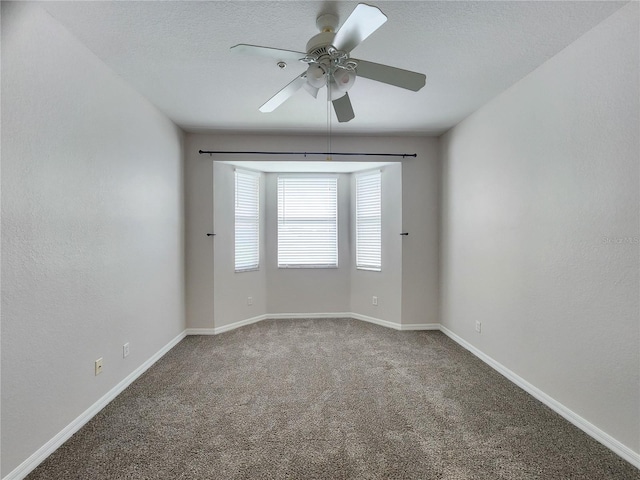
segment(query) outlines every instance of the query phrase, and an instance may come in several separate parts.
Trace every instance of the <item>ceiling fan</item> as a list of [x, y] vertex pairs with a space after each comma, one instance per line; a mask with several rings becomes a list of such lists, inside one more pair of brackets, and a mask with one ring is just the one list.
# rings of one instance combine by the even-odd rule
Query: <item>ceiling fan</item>
[[232, 52], [265, 57], [276, 60], [281, 68], [286, 67], [286, 61], [299, 61], [308, 65], [306, 71], [297, 77], [262, 105], [259, 109], [263, 113], [272, 112], [302, 87], [316, 99], [320, 88], [327, 86], [327, 100], [332, 102], [337, 117], [339, 122], [347, 122], [355, 117], [348, 92], [358, 76], [406, 89], [414, 91], [420, 90], [425, 84], [426, 78], [423, 74], [349, 57], [350, 52], [386, 22], [387, 18], [377, 7], [359, 3], [340, 28], [336, 31], [338, 24], [338, 17], [332, 14], [322, 14], [317, 19], [316, 24], [321, 32], [309, 40], [306, 47], [306, 53], [260, 46], [241, 44], [231, 47]]

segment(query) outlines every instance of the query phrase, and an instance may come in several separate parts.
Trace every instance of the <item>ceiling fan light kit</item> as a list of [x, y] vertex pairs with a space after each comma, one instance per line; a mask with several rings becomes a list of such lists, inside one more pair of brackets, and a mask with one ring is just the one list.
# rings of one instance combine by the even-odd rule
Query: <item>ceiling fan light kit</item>
[[327, 71], [323, 65], [319, 64], [310, 64], [306, 72], [307, 84], [317, 89], [325, 86], [327, 79]]
[[342, 92], [346, 92], [352, 87], [355, 82], [356, 74], [354, 70], [338, 69], [333, 75], [335, 83], [338, 89]]
[[323, 14], [316, 18], [316, 25], [321, 32], [311, 38], [306, 45], [306, 53], [244, 44], [240, 44], [230, 48], [232, 52], [265, 57], [276, 60], [279, 66], [288, 61], [298, 61], [308, 64], [306, 71], [292, 81], [261, 106], [259, 110], [264, 113], [273, 111], [302, 87], [316, 99], [320, 88], [327, 87], [327, 100], [332, 103], [339, 122], [347, 122], [355, 117], [348, 94], [349, 90], [354, 86], [357, 76], [417, 92], [425, 85], [426, 79], [424, 74], [356, 59], [350, 57], [350, 52], [385, 23], [388, 18], [376, 7], [359, 3], [340, 28], [336, 31], [339, 22], [338, 17], [332, 14]]

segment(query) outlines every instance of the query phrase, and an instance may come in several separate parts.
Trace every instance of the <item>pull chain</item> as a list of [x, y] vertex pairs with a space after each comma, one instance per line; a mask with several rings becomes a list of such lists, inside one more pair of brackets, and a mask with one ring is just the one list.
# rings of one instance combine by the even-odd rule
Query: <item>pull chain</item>
[[331, 84], [330, 77], [328, 75], [327, 82], [327, 90], [328, 94], [327, 103], [327, 129], [328, 133], [327, 144], [327, 156], [326, 160], [331, 162], [332, 158], [331, 153], [332, 152], [331, 135]]

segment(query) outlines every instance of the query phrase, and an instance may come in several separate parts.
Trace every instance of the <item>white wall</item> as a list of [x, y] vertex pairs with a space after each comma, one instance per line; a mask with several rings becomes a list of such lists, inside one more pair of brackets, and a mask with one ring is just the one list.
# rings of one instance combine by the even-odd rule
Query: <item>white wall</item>
[[[640, 452], [639, 222], [639, 142], [638, 3], [630, 3], [443, 136], [442, 324], [453, 332], [635, 452]], [[482, 321], [482, 334], [474, 333], [475, 320]]]
[[[437, 185], [439, 173], [437, 139], [413, 137], [352, 137], [333, 136], [333, 151], [405, 153], [417, 153], [419, 157], [402, 159], [402, 190], [397, 192], [397, 202], [412, 206], [402, 209], [402, 224], [411, 228], [410, 236], [402, 238], [402, 298], [398, 299], [398, 292], [392, 294], [402, 305], [393, 308], [411, 313], [404, 323], [437, 323], [438, 311], [438, 189]], [[199, 155], [198, 150], [325, 151], [327, 144], [326, 136], [210, 134], [188, 134], [186, 153], [187, 291], [187, 310], [188, 326], [194, 328], [212, 328], [214, 313], [214, 264], [213, 243], [204, 235], [213, 228], [213, 161], [208, 155]], [[268, 272], [268, 289], [271, 300], [267, 299], [267, 313], [308, 313], [347, 312], [352, 306], [350, 295], [344, 296], [351, 289], [350, 272], [339, 269], [340, 272], [323, 271], [312, 277], [301, 271], [284, 270]], [[246, 156], [215, 155], [217, 160], [280, 160], [305, 161], [304, 155], [282, 158]], [[275, 244], [267, 238], [267, 259], [275, 254]], [[351, 263], [349, 247], [341, 246], [340, 256]], [[348, 232], [347, 216], [340, 215], [341, 231]], [[367, 161], [369, 157], [348, 157], [347, 161]], [[296, 288], [297, 295], [291, 295], [289, 287]], [[278, 275], [277, 282], [271, 282], [272, 275]], [[347, 202], [342, 208], [346, 208], [346, 215], [350, 215]], [[381, 299], [390, 292], [381, 292]], [[308, 293], [302, 295], [301, 285]], [[267, 218], [267, 224], [275, 224]], [[273, 262], [268, 269], [274, 270]]]
[[[351, 246], [352, 258], [350, 267], [352, 272], [350, 290], [351, 312], [381, 320], [398, 324], [402, 324], [402, 278], [403, 254], [402, 249], [404, 237], [400, 235], [402, 231], [402, 163], [398, 163], [382, 167], [381, 182], [381, 200], [382, 222], [381, 239], [382, 267], [380, 272], [356, 269], [356, 200], [355, 196], [356, 188], [355, 174], [352, 178], [351, 215], [354, 220], [351, 225]], [[373, 305], [372, 300], [373, 295], [377, 297], [378, 305]]]
[[[2, 446], [2, 477], [6, 476], [106, 393], [184, 330], [184, 286], [182, 174], [182, 133], [169, 120], [123, 82], [44, 11], [31, 5], [2, 2]], [[94, 359], [104, 357], [104, 373], [94, 377]], [[122, 344], [130, 342], [130, 356], [123, 360]]]

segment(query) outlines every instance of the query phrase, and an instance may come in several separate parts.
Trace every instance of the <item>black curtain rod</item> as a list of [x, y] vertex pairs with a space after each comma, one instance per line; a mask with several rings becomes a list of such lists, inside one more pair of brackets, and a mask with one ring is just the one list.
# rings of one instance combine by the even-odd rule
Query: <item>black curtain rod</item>
[[279, 152], [257, 151], [209, 151], [199, 150], [199, 154], [207, 154], [211, 155], [216, 154], [240, 154], [263, 155], [305, 155], [303, 156], [312, 155], [335, 156], [370, 156], [393, 157], [417, 157], [417, 153], [409, 154], [381, 153], [363, 153], [341, 152]]

